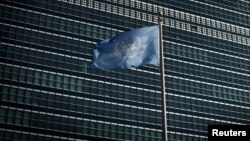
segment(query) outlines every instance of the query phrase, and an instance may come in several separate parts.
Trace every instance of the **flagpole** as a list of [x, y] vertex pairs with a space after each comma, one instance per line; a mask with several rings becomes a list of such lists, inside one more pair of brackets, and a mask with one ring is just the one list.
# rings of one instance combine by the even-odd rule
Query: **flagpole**
[[162, 112], [162, 128], [163, 132], [162, 137], [163, 137], [163, 141], [168, 141], [167, 130], [167, 123], [166, 106], [166, 102], [165, 87], [165, 83], [164, 66], [164, 62], [163, 47], [162, 30], [163, 16], [162, 12], [158, 12], [158, 17], [159, 33], [159, 39], [160, 55], [160, 70], [161, 76], [160, 74], [161, 80], [161, 92], [162, 98], [161, 96]]

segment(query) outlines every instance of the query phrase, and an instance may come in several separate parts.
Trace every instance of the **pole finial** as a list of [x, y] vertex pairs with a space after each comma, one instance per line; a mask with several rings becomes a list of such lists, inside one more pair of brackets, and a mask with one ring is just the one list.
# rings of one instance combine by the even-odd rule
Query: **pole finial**
[[163, 16], [163, 12], [161, 11], [159, 11], [158, 14], [158, 16]]
[[164, 12], [160, 11], [158, 13], [158, 22], [162, 22], [163, 20], [163, 13]]

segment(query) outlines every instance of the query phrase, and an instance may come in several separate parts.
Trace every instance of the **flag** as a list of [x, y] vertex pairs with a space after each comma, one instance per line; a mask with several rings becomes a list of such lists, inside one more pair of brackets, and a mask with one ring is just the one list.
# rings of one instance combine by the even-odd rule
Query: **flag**
[[131, 30], [126, 32], [124, 32], [111, 39], [107, 39], [97, 43], [93, 51], [93, 57], [92, 62], [90, 67], [98, 69], [125, 69], [136, 68], [143, 65], [152, 65], [159, 66], [159, 29], [158, 25], [154, 25], [156, 26], [144, 27], [140, 28]]

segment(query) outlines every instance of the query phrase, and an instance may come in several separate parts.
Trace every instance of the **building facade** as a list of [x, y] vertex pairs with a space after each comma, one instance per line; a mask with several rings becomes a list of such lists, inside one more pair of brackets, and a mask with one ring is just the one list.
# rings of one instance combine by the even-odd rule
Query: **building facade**
[[250, 3], [246, 0], [186, 0], [168, 0], [164, 1], [150, 0], [5, 0], [0, 2], [1, 17], [0, 76], [0, 140], [30, 141], [71, 140], [116, 140], [153, 141], [162, 140], [161, 96], [160, 89], [160, 75], [158, 67], [146, 66], [129, 70], [93, 70], [89, 68], [92, 57], [92, 49], [97, 41], [113, 37], [119, 33], [131, 29], [157, 24], [157, 12], [162, 11], [164, 15], [163, 24], [163, 37], [167, 102], [167, 113], [168, 135], [169, 141], [207, 141], [207, 124], [250, 124], [250, 15]]

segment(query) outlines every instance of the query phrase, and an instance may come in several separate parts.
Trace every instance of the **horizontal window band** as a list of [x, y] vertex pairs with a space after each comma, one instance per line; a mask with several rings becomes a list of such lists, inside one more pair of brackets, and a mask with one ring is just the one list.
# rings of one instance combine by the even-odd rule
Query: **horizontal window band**
[[[208, 1], [207, 2], [209, 3], [202, 2], [195, 0], [190, 0], [196, 3], [200, 3], [200, 4], [209, 6], [213, 7], [227, 11], [234, 13], [236, 13], [240, 15], [243, 15], [249, 17], [249, 16], [245, 10], [246, 13], [244, 13], [236, 11], [229, 9], [228, 9], [224, 7], [217, 6], [210, 4], [212, 2]], [[234, 9], [237, 10], [239, 9]], [[234, 6], [233, 8], [235, 8]]]
[[[210, 100], [215, 102], [224, 103], [225, 105], [229, 104], [234, 105], [239, 105], [236, 107], [240, 107], [239, 106], [243, 109], [250, 109], [246, 107], [250, 105], [249, 104], [236, 101], [229, 100], [216, 97], [212, 96], [206, 95], [195, 93], [189, 93], [184, 91], [180, 91], [175, 89], [170, 89], [170, 88], [166, 90], [166, 93], [178, 94], [182, 95], [186, 97], [196, 97], [194, 98], [199, 99]], [[243, 105], [245, 106], [240, 106]]]
[[[178, 42], [164, 41], [163, 42], [172, 44], [181, 46], [191, 48], [202, 51], [216, 54], [225, 56], [234, 58], [247, 61], [250, 61], [250, 56], [249, 58], [248, 54], [240, 54], [242, 53], [238, 54], [239, 53], [235, 54], [237, 53], [232, 51], [228, 51], [226, 52], [225, 50], [221, 49], [216, 49], [210, 46], [209, 46], [198, 44], [190, 46], [191, 45], [182, 44]], [[166, 48], [170, 48], [168, 45]], [[166, 53], [168, 53], [167, 51]], [[211, 50], [212, 49], [214, 50]], [[241, 55], [243, 56], [240, 56]]]
[[217, 115], [209, 113], [200, 113], [202, 112], [189, 111], [181, 109], [171, 107], [167, 107], [167, 111], [170, 112], [174, 112], [186, 114], [195, 116], [208, 117], [214, 119], [228, 121], [236, 123], [246, 123], [250, 121], [246, 119], [237, 119], [230, 117], [224, 117]]
[[148, 123], [138, 122], [132, 121], [128, 121], [125, 119], [119, 119], [111, 117], [106, 117], [95, 115], [82, 114], [69, 111], [66, 111], [60, 110], [44, 107], [35, 106], [29, 105], [21, 104], [10, 102], [1, 101], [2, 105], [3, 106], [12, 107], [24, 109], [24, 108], [28, 110], [33, 110], [43, 112], [47, 112], [55, 114], [70, 116], [77, 117], [83, 117], [88, 119], [97, 120], [97, 121], [101, 119], [103, 120], [101, 121], [112, 122], [122, 124], [124, 124], [132, 126], [137, 126], [147, 128], [151, 128], [160, 130], [161, 129], [161, 125], [150, 124]]
[[[198, 106], [202, 108], [210, 108], [206, 105], [214, 105], [214, 104], [222, 106], [220, 108], [221, 111], [227, 111], [234, 112], [229, 110], [233, 108], [237, 109], [246, 110], [250, 110], [250, 107], [246, 107], [248, 106], [247, 104], [249, 103], [243, 103], [237, 102], [239, 101], [234, 102], [231, 100], [225, 100], [222, 98], [215, 97], [213, 96], [205, 95], [197, 93], [192, 93], [181, 90], [180, 93], [177, 93], [177, 90], [175, 89], [170, 88], [167, 94], [170, 97], [171, 95], [172, 99], [170, 100], [170, 98], [168, 100], [172, 102], [179, 103], [179, 104], [183, 104], [195, 106]], [[176, 97], [178, 97], [182, 99], [189, 99], [189, 100], [194, 102], [195, 103], [198, 101], [200, 102], [198, 103], [202, 103], [202, 105], [198, 104], [187, 103], [182, 101], [172, 101], [174, 100], [171, 100]], [[220, 107], [214, 106], [210, 109], [216, 109]], [[237, 113], [240, 113], [240, 110], [238, 110]], [[193, 95], [197, 95], [199, 97], [197, 97]], [[201, 98], [202, 95], [205, 98]], [[238, 119], [237, 117], [234, 118]], [[225, 121], [224, 121], [225, 123], [227, 122]], [[240, 105], [235, 105], [238, 104]], [[188, 110], [191, 111], [193, 110]], [[248, 113], [243, 113], [246, 114]], [[192, 97], [193, 96], [195, 97]], [[211, 100], [212, 99], [214, 100]], [[233, 103], [235, 104], [232, 104]], [[222, 107], [224, 108], [221, 108]]]
[[231, 87], [234, 88], [238, 88], [247, 90], [248, 88], [248, 86], [246, 85], [242, 85], [229, 82], [225, 81], [208, 78], [197, 76], [188, 74], [184, 74], [177, 72], [175, 72], [171, 70], [172, 71], [166, 71], [166, 74], [174, 76], [183, 77], [181, 78], [191, 79], [204, 82], [212, 84], [217, 84], [223, 86]]
[[[88, 119], [89, 118], [78, 117], [70, 116], [62, 114], [57, 114], [48, 112], [44, 112], [33, 110], [18, 108], [15, 107], [1, 106], [1, 108], [7, 109], [20, 111], [21, 112], [23, 111], [29, 113], [39, 114], [51, 116], [66, 118], [71, 119], [76, 119], [76, 120], [89, 122], [100, 123], [105, 124], [118, 126], [125, 127], [133, 128], [138, 129], [149, 130], [158, 132], [162, 132], [162, 130], [157, 130], [157, 129], [141, 127], [137, 126], [133, 126], [125, 124], [121, 124], [112, 122], [108, 122], [100, 120]], [[58, 121], [54, 123], [58, 123], [64, 125], [64, 123], [62, 123], [59, 121]], [[77, 127], [81, 126], [83, 125], [77, 125]], [[47, 121], [45, 120], [40, 120], [43, 121]]]
[[[233, 49], [235, 50], [234, 52], [238, 54], [242, 54], [242, 52], [236, 52], [239, 51], [235, 49], [237, 48], [237, 45], [246, 50], [248, 49], [248, 45], [245, 45], [235, 42], [226, 41], [222, 39], [218, 38], [210, 37], [212, 36], [198, 35], [201, 37], [197, 38], [194, 38], [191, 33], [190, 36], [184, 36], [189, 34], [189, 32], [187, 31], [183, 31], [179, 29], [170, 28], [170, 29], [170, 30], [167, 29], [165, 29], [165, 30], [168, 35], [169, 36], [163, 36], [163, 41], [172, 41], [177, 42], [181, 44], [183, 44], [197, 46], [197, 44], [198, 44], [203, 47], [208, 49], [209, 50], [226, 51], [229, 51], [227, 50], [219, 48], [214, 48], [216, 47], [211, 48], [211, 46], [207, 45], [208, 43], [212, 44], [210, 43], [216, 44], [221, 46], [222, 45], [226, 45], [232, 48], [230, 51]], [[170, 31], [171, 29], [172, 29], [176, 30], [174, 31]], [[213, 40], [217, 40], [218, 41], [213, 41]], [[178, 33], [181, 32], [182, 34]], [[196, 35], [196, 33], [193, 34]], [[247, 54], [246, 57], [248, 57]], [[246, 53], [248, 52], [243, 52]]]
[[[52, 135], [63, 137], [65, 136], [70, 138], [79, 139], [84, 139], [82, 138], [89, 140], [95, 140], [110, 141], [110, 140], [112, 141], [112, 139], [108, 139], [97, 137], [86, 135], [72, 133], [59, 131], [48, 129], [44, 129], [32, 127], [28, 127], [24, 126], [15, 125], [0, 123], [0, 127], [6, 127], [4, 128], [10, 130], [14, 131], [12, 130], [17, 130], [21, 131], [28, 132], [32, 131], [33, 133], [44, 134], [54, 136]], [[115, 141], [114, 139], [113, 141]]]
[[203, 136], [203, 137], [207, 135], [207, 133], [199, 131], [184, 129], [176, 127], [168, 127], [170, 126], [167, 127], [169, 131], [174, 132], [179, 132], [185, 134], [191, 134], [196, 135]]
[[[119, 112], [115, 111], [118, 109], [108, 110], [106, 109], [93, 106], [86, 106], [84, 107], [77, 105], [80, 107], [81, 107], [82, 111], [77, 111], [70, 109], [66, 109], [65, 106], [69, 107], [72, 106], [76, 106], [76, 105], [63, 103], [65, 104], [60, 107], [58, 107], [54, 106], [59, 104], [51, 100], [50, 102], [46, 102], [45, 100], [39, 100], [41, 101], [37, 103], [39, 104], [25, 104], [18, 102], [14, 102], [5, 100], [1, 100], [4, 102], [15, 103], [19, 105], [19, 104], [29, 106], [37, 107], [41, 108], [40, 114], [41, 113], [45, 111], [42, 109], [47, 109], [47, 112], [61, 115], [62, 114], [58, 111], [65, 113], [69, 112], [70, 115], [78, 119], [83, 119], [79, 117], [83, 117], [89, 119], [98, 120], [98, 117], [103, 117], [105, 122], [108, 119], [114, 120], [115, 123], [120, 123], [122, 124], [125, 122], [119, 122], [119, 120], [123, 121], [128, 122], [135, 122], [144, 124], [149, 125], [149, 124], [160, 125], [159, 121], [161, 121], [161, 117], [160, 114], [154, 114], [151, 116], [147, 116], [142, 114], [138, 114], [134, 112], [132, 113], [126, 112], [126, 113], [121, 111]], [[64, 114], [64, 116], [69, 116], [68, 114]], [[119, 108], [117, 106], [113, 106], [113, 108], [115, 107]], [[145, 118], [148, 121], [144, 121]], [[115, 122], [115, 120], [118, 120], [118, 122]], [[34, 110], [37, 109], [38, 108], [34, 108]], [[53, 122], [51, 121], [47, 120], [49, 121], [47, 122]], [[43, 103], [44, 105], [40, 104]], [[46, 106], [49, 105], [51, 106]], [[19, 107], [22, 108], [24, 107]], [[74, 113], [76, 114], [71, 114]]]
[[[57, 93], [49, 91], [37, 89], [24, 87], [19, 86], [11, 85], [2, 84], [2, 86], [10, 88], [10, 89], [15, 88], [17, 90], [24, 90], [31, 92], [35, 92], [46, 95], [55, 95], [53, 96], [64, 98], [62, 97], [69, 98], [70, 98], [82, 100], [90, 102], [96, 102], [111, 105], [119, 106], [129, 108], [141, 110], [144, 110], [150, 112], [155, 112], [159, 113], [162, 111], [160, 110], [149, 108], [141, 107], [132, 105], [124, 104], [125, 103], [121, 104], [113, 101], [112, 102], [105, 100], [104, 102], [104, 100], [89, 98], [84, 97], [84, 95], [79, 96], [64, 94], [66, 93]], [[62, 100], [61, 104], [68, 104], [70, 103], [64, 102]], [[36, 97], [36, 98], [40, 96], [34, 96], [29, 98], [32, 98]], [[52, 102], [50, 100], [50, 99], [45, 99], [48, 101]], [[102, 107], [95, 107], [98, 108], [104, 108]], [[40, 100], [45, 100], [41, 98]], [[58, 101], [54, 101], [57, 103], [58, 103]], [[153, 107], [157, 105], [152, 105]], [[5, 94], [7, 93], [2, 93]], [[32, 94], [35, 95], [37, 94]], [[74, 104], [77, 105], [79, 104]], [[17, 94], [16, 96], [18, 96]], [[121, 110], [120, 112], [122, 112]]]
[[26, 67], [36, 68], [37, 69], [49, 71], [54, 71], [58, 73], [67, 74], [72, 76], [76, 76], [82, 78], [88, 79], [93, 81], [97, 81], [101, 83], [111, 83], [116, 84], [120, 86], [128, 86], [128, 87], [132, 86], [138, 88], [142, 90], [148, 91], [159, 92], [159, 86], [155, 86], [147, 84], [129, 81], [125, 81], [120, 79], [115, 79], [111, 77], [106, 77], [99, 75], [93, 75], [89, 73], [81, 73], [67, 69], [68, 70], [49, 66], [27, 62], [16, 60], [14, 60], [6, 58], [2, 58], [2, 59], [0, 62], [4, 63], [13, 64], [13, 65], [16, 64]]
[[249, 76], [250, 74], [250, 72], [247, 71], [243, 69], [235, 68], [237, 67], [232, 67], [224, 65], [213, 63], [215, 62], [211, 62], [201, 61], [202, 60], [188, 58], [180, 57], [170, 54], [168, 54], [168, 58], [173, 60], [179, 60], [185, 62], [187, 64], [198, 64], [202, 66], [209, 66], [210, 68], [222, 71], [226, 71], [227, 72], [236, 74], [245, 76]]
[[102, 96], [102, 97], [99, 95], [94, 95], [90, 93], [84, 92], [85, 93], [80, 93], [75, 91], [62, 90], [57, 88], [53, 88], [42, 86], [35, 85], [27, 83], [13, 81], [4, 79], [0, 79], [2, 83], [6, 85], [10, 85], [24, 87], [32, 89], [37, 89], [43, 91], [48, 91], [56, 93], [63, 93], [67, 92], [72, 94], [73, 96], [82, 97], [83, 94], [84, 94], [85, 99], [86, 98], [100, 100], [104, 101], [113, 102], [121, 104], [130, 105], [146, 108], [151, 109], [160, 109], [160, 105], [144, 104], [145, 103], [134, 102], [132, 101], [115, 98], [107, 97]]
[[[18, 134], [22, 135], [25, 134], [23, 135], [35, 136], [37, 137], [38, 136], [42, 138], [44, 137], [46, 139], [50, 138], [51, 139], [59, 139], [63, 141], [76, 141], [76, 139], [74, 138], [65, 137], [53, 135], [49, 135], [45, 134], [37, 133], [30, 131], [27, 132], [27, 131], [18, 130], [18, 129], [13, 130], [9, 129], [4, 129], [0, 128], [0, 131], [2, 131], [8, 134], [14, 134], [14, 136]], [[7, 138], [2, 138], [5, 139]], [[1, 136], [0, 138], [1, 140]], [[84, 139], [83, 141], [85, 141]]]

